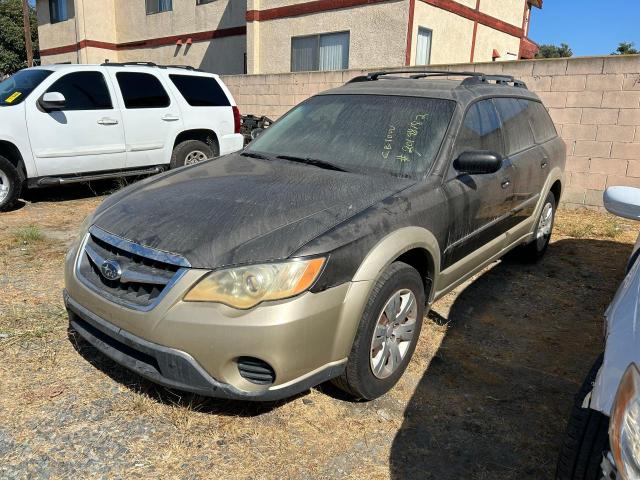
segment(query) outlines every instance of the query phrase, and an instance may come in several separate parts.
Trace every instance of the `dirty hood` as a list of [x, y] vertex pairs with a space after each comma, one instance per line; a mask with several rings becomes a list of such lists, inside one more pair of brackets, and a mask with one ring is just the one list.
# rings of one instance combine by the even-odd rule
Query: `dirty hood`
[[385, 176], [339, 172], [281, 160], [267, 161], [234, 154], [147, 180], [109, 198], [96, 212], [93, 224], [110, 233], [148, 247], [181, 255], [196, 268], [214, 268], [227, 265], [259, 262], [287, 258], [308, 242], [357, 213], [415, 183], [411, 180]]

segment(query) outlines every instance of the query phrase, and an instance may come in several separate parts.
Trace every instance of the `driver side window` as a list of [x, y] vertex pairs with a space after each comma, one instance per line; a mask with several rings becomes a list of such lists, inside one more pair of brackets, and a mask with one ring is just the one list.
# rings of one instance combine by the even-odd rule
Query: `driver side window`
[[504, 149], [503, 138], [500, 121], [495, 108], [493, 101], [489, 99], [480, 101], [472, 105], [467, 112], [455, 143], [453, 159], [456, 159], [462, 153], [466, 151], [477, 151], [481, 150], [494, 152], [504, 155]]

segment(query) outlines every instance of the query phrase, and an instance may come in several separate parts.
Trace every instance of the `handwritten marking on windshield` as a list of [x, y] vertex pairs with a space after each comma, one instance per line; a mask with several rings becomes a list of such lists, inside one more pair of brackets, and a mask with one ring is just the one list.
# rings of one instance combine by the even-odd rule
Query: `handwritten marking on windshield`
[[428, 117], [428, 114], [417, 114], [408, 126], [402, 150], [403, 153], [397, 156], [396, 159], [401, 162], [407, 162], [411, 160], [407, 154], [411, 155], [416, 154], [421, 155], [415, 150], [416, 140], [425, 121]]
[[391, 150], [392, 150], [393, 146], [394, 135], [396, 130], [395, 126], [391, 125], [388, 130], [387, 134], [384, 140], [384, 144], [383, 148], [382, 157], [386, 159], [388, 158]]

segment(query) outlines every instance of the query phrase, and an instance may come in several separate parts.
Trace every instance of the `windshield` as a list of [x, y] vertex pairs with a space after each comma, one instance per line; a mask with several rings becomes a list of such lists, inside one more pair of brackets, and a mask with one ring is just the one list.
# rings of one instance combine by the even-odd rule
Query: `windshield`
[[49, 70], [37, 69], [26, 69], [18, 72], [0, 83], [0, 107], [5, 106], [9, 106], [18, 104], [25, 100], [32, 91], [45, 79], [53, 72]]
[[314, 97], [300, 104], [251, 143], [245, 152], [272, 157], [285, 157], [289, 159], [312, 160], [317, 165], [324, 163], [349, 171], [368, 173], [381, 173], [407, 177], [426, 172], [431, 166], [442, 142], [455, 107], [455, 101], [431, 98], [367, 95], [347, 95], [339, 94]]

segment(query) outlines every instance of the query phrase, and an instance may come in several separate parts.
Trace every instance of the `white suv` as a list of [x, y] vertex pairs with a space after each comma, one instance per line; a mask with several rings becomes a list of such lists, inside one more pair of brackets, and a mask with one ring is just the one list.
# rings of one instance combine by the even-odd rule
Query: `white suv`
[[240, 113], [231, 94], [219, 77], [187, 67], [166, 67], [148, 63], [108, 64], [100, 65], [53, 65], [22, 70], [0, 83], [0, 211], [9, 209], [19, 197], [23, 185], [30, 187], [49, 186], [107, 178], [151, 174], [240, 150], [243, 146], [243, 137], [240, 133]]

